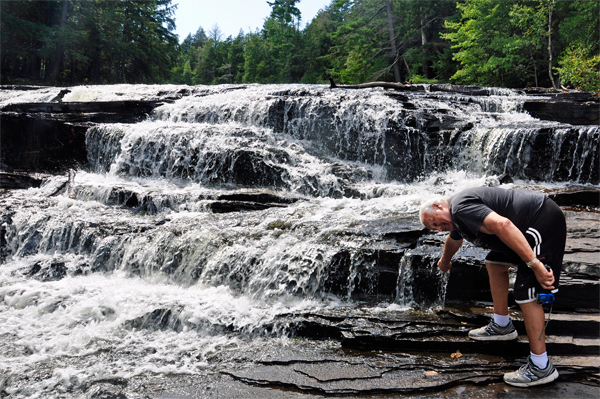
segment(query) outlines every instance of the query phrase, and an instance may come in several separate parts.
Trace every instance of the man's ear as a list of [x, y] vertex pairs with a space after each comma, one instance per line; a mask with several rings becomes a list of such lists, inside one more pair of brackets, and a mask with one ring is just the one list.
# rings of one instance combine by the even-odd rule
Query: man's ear
[[438, 210], [443, 208], [443, 205], [439, 203], [435, 203], [431, 205], [434, 210]]

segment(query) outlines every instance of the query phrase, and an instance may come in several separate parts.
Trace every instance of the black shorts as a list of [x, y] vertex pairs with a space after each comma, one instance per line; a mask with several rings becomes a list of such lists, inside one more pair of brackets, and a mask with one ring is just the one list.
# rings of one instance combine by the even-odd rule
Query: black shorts
[[555, 281], [553, 285], [555, 288], [550, 291], [542, 289], [534, 273], [514, 251], [501, 252], [491, 251], [485, 259], [491, 263], [505, 264], [518, 267], [514, 288], [514, 295], [516, 303], [528, 303], [536, 300], [538, 292], [549, 292], [554, 293], [558, 292], [558, 288], [566, 240], [566, 223], [564, 215], [555, 202], [550, 199], [546, 199], [537, 218], [527, 230], [524, 235], [536, 256], [544, 265], [549, 266], [553, 270]]

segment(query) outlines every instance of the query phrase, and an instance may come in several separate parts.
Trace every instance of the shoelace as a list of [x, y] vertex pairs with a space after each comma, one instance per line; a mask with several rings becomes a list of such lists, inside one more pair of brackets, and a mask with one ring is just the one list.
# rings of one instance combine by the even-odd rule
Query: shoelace
[[524, 364], [526, 365], [521, 366], [518, 372], [531, 381], [535, 380], [539, 378], [533, 371], [529, 366], [531, 366], [528, 364]]

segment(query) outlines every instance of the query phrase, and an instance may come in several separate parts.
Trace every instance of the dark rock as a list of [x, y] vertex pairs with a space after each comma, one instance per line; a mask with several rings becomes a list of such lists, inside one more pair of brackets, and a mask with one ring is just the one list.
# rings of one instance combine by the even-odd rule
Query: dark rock
[[152, 330], [171, 330], [179, 332], [183, 327], [182, 323], [179, 317], [182, 309], [155, 309], [155, 310], [143, 316], [125, 322], [125, 326], [128, 328], [136, 328], [134, 329], [144, 328]]
[[374, 368], [368, 365], [340, 363], [332, 363], [325, 362], [323, 363], [314, 363], [312, 364], [302, 363], [292, 366], [295, 371], [315, 379], [320, 382], [326, 382], [340, 380], [352, 380], [376, 378], [380, 378], [382, 374], [392, 371], [392, 368]]
[[72, 91], [68, 89], [64, 89], [60, 91], [58, 95], [51, 100], [51, 102], [61, 102], [65, 95], [71, 92]]
[[351, 259], [350, 252], [346, 250], [342, 250], [333, 256], [326, 270], [326, 275], [323, 281], [323, 286], [322, 288], [325, 293], [331, 293], [340, 297], [347, 296], [348, 290], [348, 282], [350, 274], [350, 269]]
[[[533, 180], [546, 181], [578, 181], [582, 183], [597, 184], [600, 180], [600, 170], [597, 166], [594, 157], [589, 157], [600, 144], [600, 138], [597, 132], [589, 135], [589, 141], [585, 144], [579, 141], [582, 136], [580, 131], [574, 128], [562, 129], [561, 141], [557, 141], [554, 129], [546, 128], [539, 130], [531, 147], [531, 159], [535, 160], [521, 170], [509, 171], [514, 176], [527, 176]], [[555, 166], [558, 160], [558, 167]], [[591, 151], [586, 151], [587, 147]]]
[[313, 320], [309, 317], [294, 323], [294, 322], [288, 324], [288, 328], [293, 336], [310, 338], [313, 339], [331, 339], [342, 340], [343, 336], [342, 332], [339, 327]]
[[30, 267], [26, 274], [28, 276], [44, 282], [52, 281], [56, 281], [60, 280], [66, 276], [67, 272], [66, 266], [64, 262], [53, 262], [47, 266], [43, 266], [40, 262], [36, 262], [35, 264]]
[[389, 97], [394, 98], [402, 102], [406, 102], [409, 101], [409, 97], [407, 95], [396, 92], [388, 91], [387, 90], [384, 94]]
[[85, 133], [88, 126], [81, 124], [66, 123], [50, 119], [40, 118], [34, 115], [2, 112], [1, 117], [2, 126], [0, 141], [0, 159], [7, 171], [52, 172], [63, 172], [71, 168], [75, 168], [87, 164], [87, 150], [85, 144]]
[[392, 300], [396, 295], [397, 283], [399, 270], [398, 266], [405, 251], [397, 247], [385, 249], [362, 249], [351, 253], [347, 250], [342, 250], [333, 256], [329, 265], [324, 271], [325, 275], [322, 279], [321, 289], [326, 293], [332, 293], [342, 297], [350, 295], [353, 299]]
[[596, 101], [591, 101], [583, 103], [577, 103], [569, 101], [549, 100], [541, 100], [537, 101], [528, 101], [524, 103], [524, 110], [534, 117], [540, 119], [553, 121], [575, 125], [600, 125], [600, 104]]
[[498, 176], [498, 181], [499, 179], [500, 184], [508, 184], [513, 183], [513, 180], [511, 176], [506, 174], [501, 174], [503, 175]]
[[433, 92], [437, 91], [442, 92], [454, 93], [458, 93], [477, 96], [489, 96], [491, 93], [490, 88], [481, 87], [477, 86], [459, 85], [447, 84], [432, 84], [429, 89]]
[[129, 399], [126, 395], [121, 392], [116, 392], [110, 389], [104, 389], [97, 387], [91, 390], [88, 397], [91, 399]]
[[459, 258], [453, 262], [448, 282], [446, 294], [446, 303], [482, 301], [491, 301], [491, 293], [489, 287], [489, 277], [483, 260], [475, 265], [467, 263], [464, 258]]
[[584, 190], [565, 192], [554, 194], [547, 195], [555, 202], [560, 206], [590, 207], [600, 207], [600, 190], [596, 189], [592, 190]]
[[[362, 314], [356, 311], [337, 311], [330, 313], [326, 310], [322, 310], [317, 313], [296, 316], [290, 325], [294, 335], [315, 338], [343, 336], [342, 346], [355, 349], [376, 349], [402, 351], [419, 351], [448, 352], [459, 350], [463, 353], [476, 353], [518, 358], [529, 347], [525, 336], [517, 341], [505, 342], [500, 345], [470, 340], [467, 335], [468, 330], [487, 324], [492, 314], [492, 309], [473, 307], [463, 310], [447, 307], [432, 313], [421, 313], [414, 311], [384, 312], [379, 317], [377, 313]], [[600, 333], [600, 317], [593, 315], [554, 313], [547, 327], [548, 344], [555, 355], [600, 355], [597, 338]], [[518, 332], [525, 335], [525, 326], [520, 312], [511, 310], [511, 318]]]
[[35, 188], [39, 187], [42, 183], [42, 179], [35, 178], [29, 175], [23, 174], [10, 173], [0, 172], [0, 189], [22, 189]]
[[216, 201], [207, 204], [207, 206], [212, 212], [217, 213], [242, 212], [240, 211], [253, 211], [267, 209], [273, 207], [279, 207], [286, 206], [281, 204], [273, 203], [262, 203], [247, 201]]
[[11, 251], [8, 246], [7, 235], [9, 226], [12, 224], [12, 219], [13, 213], [7, 213], [3, 213], [0, 217], [0, 264], [3, 264], [6, 259], [9, 255]]
[[526, 88], [519, 91], [529, 96], [538, 96], [555, 100], [571, 101], [580, 103], [585, 102], [598, 102], [600, 98], [599, 94], [595, 92], [590, 92], [575, 90], [558, 90], [550, 88]]
[[291, 204], [297, 202], [299, 198], [288, 198], [269, 193], [262, 193], [236, 193], [220, 195], [216, 198], [219, 200], [236, 201], [253, 202], [263, 204]]
[[[513, 371], [521, 365], [523, 361], [513, 361], [509, 355], [498, 357], [478, 353], [474, 354], [458, 352], [453, 340], [446, 342], [444, 351], [429, 355], [425, 352], [415, 353], [414, 349], [386, 352], [370, 346], [364, 351], [345, 351], [319, 350], [301, 341], [284, 349], [270, 348], [259, 354], [252, 364], [231, 363], [221, 369], [221, 373], [250, 385], [298, 391], [307, 394], [315, 394], [328, 396], [361, 397], [416, 394], [429, 397], [428, 392], [434, 393], [436, 397], [447, 394], [456, 396], [457, 392], [466, 392], [465, 397], [477, 396], [484, 392], [484, 397], [497, 397], [488, 386], [502, 382], [502, 375], [508, 371]], [[585, 379], [598, 371], [593, 357], [557, 357], [552, 360], [559, 364], [561, 379]], [[551, 386], [547, 393], [554, 393], [557, 386]], [[499, 390], [506, 392], [506, 387], [502, 384]], [[461, 388], [454, 392], [449, 389], [457, 387]], [[509, 343], [499, 347], [510, 347]], [[495, 345], [486, 345], [492, 349]]]
[[[69, 114], [73, 115], [102, 114], [106, 116], [105, 123], [116, 122], [123, 122], [128, 119], [131, 123], [138, 122], [144, 119], [157, 107], [165, 102], [151, 101], [132, 100], [130, 101], [90, 102], [61, 102], [39, 103], [14, 103], [5, 105], [1, 110], [3, 112], [12, 112], [30, 114]], [[110, 117], [114, 116], [115, 120]]]
[[274, 131], [279, 132], [283, 132], [284, 128], [285, 112], [285, 108], [286, 102], [282, 99], [277, 99], [271, 107], [269, 107], [267, 119], [267, 126], [271, 127]]
[[513, 179], [509, 175], [505, 174], [500, 174], [502, 175], [486, 178], [485, 185], [489, 187], [496, 187], [502, 184], [508, 184], [513, 183]]
[[167, 274], [171, 274], [175, 272], [180, 265], [181, 264], [182, 256], [183, 256], [181, 252], [177, 252], [176, 254], [161, 267], [161, 271]]
[[0, 90], [10, 90], [25, 91], [29, 91], [42, 89], [46, 88], [45, 86], [25, 85], [0, 85]]

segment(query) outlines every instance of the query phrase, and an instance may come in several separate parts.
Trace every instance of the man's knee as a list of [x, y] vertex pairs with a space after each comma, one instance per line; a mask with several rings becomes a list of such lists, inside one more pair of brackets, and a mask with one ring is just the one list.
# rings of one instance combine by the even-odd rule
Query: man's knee
[[497, 275], [504, 274], [508, 273], [509, 268], [513, 265], [508, 264], [489, 261], [486, 261], [486, 267], [489, 275], [490, 274], [495, 274]]

